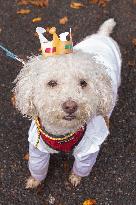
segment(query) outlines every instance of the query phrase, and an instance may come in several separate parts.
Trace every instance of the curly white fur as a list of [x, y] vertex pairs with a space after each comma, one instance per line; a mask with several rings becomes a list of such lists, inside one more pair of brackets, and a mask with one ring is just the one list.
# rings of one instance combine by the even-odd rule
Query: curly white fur
[[[80, 51], [78, 51], [71, 54], [64, 55], [52, 57], [43, 60], [41, 56], [36, 57], [32, 57], [24, 66], [20, 73], [17, 77], [16, 82], [15, 92], [16, 98], [16, 107], [20, 110], [22, 114], [34, 118], [39, 115], [43, 125], [46, 129], [52, 133], [57, 134], [65, 134], [63, 132], [74, 131], [87, 121], [95, 115], [98, 114], [106, 115], [111, 108], [112, 104], [112, 92], [111, 81], [110, 77], [106, 73], [104, 65], [95, 62], [90, 54], [86, 54]], [[76, 119], [72, 121], [68, 121], [62, 120], [65, 114], [62, 108], [62, 104], [69, 99], [74, 100], [78, 105], [78, 109], [76, 112]], [[56, 80], [58, 84], [56, 87], [52, 88], [48, 86], [48, 82], [52, 80]], [[80, 85], [80, 80], [84, 79], [87, 83], [87, 87], [83, 88]]]

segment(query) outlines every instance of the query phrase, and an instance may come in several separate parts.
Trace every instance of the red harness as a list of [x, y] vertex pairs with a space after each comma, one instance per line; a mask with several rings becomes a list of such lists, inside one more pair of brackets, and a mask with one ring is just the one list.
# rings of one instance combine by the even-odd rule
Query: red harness
[[76, 132], [71, 135], [67, 138], [65, 140], [65, 136], [63, 137], [64, 139], [59, 138], [59, 139], [52, 137], [51, 138], [48, 133], [47, 135], [40, 127], [39, 133], [40, 131], [40, 135], [42, 139], [47, 145], [53, 149], [58, 151], [69, 152], [80, 142], [85, 132], [86, 128], [86, 126], [81, 127], [77, 132]]

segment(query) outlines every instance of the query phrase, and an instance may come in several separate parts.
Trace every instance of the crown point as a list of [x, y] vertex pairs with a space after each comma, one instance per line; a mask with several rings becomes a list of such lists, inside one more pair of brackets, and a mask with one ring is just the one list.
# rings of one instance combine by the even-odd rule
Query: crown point
[[56, 33], [56, 28], [54, 27], [52, 27], [49, 31], [50, 34], [52, 34]]

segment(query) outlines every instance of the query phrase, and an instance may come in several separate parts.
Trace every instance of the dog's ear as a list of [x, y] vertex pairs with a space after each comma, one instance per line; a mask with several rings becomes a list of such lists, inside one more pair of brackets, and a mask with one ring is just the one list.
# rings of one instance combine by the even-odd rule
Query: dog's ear
[[26, 62], [22, 69], [18, 75], [14, 82], [16, 84], [13, 90], [13, 92], [16, 97], [15, 103], [15, 107], [24, 115], [31, 117], [33, 117], [37, 116], [36, 108], [35, 107], [33, 102], [34, 92], [34, 83], [32, 79], [33, 72], [32, 70], [29, 62]]
[[108, 74], [101, 74], [101, 76], [99, 78], [99, 83], [97, 83], [97, 91], [99, 99], [98, 110], [97, 108], [97, 113], [104, 116], [108, 116], [111, 111], [113, 107], [113, 97], [112, 84], [111, 79], [106, 75]]

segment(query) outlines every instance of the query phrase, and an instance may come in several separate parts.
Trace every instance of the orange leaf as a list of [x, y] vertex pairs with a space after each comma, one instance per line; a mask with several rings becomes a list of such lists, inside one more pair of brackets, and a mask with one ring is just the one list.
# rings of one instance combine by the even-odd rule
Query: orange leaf
[[90, 0], [90, 3], [97, 4], [100, 6], [105, 7], [109, 1], [110, 0]]
[[135, 37], [132, 41], [133, 45], [136, 46], [136, 39]]
[[29, 9], [21, 9], [16, 12], [18, 14], [28, 14], [32, 11]]
[[39, 22], [43, 19], [40, 17], [36, 17], [38, 18], [33, 18], [32, 21], [33, 23], [38, 22]]
[[96, 200], [92, 199], [88, 199], [84, 201], [83, 204], [84, 205], [96, 205]]
[[108, 2], [110, 1], [108, 0], [99, 0], [98, 5], [104, 7], [106, 7]]
[[26, 153], [24, 157], [22, 158], [27, 161], [29, 160], [29, 153]]
[[14, 107], [15, 107], [16, 101], [16, 96], [14, 94], [11, 98], [11, 102]]
[[94, 4], [98, 3], [98, 0], [90, 0], [90, 2]]
[[67, 23], [68, 22], [68, 18], [69, 17], [65, 16], [59, 20], [59, 23], [63, 25]]
[[39, 37], [38, 33], [36, 31], [34, 34], [35, 37]]
[[84, 4], [81, 3], [71, 2], [70, 7], [75, 9], [79, 9], [85, 7]]
[[29, 5], [29, 4], [39, 7], [47, 7], [48, 5], [48, 0], [20, 0], [18, 3], [18, 5]]

